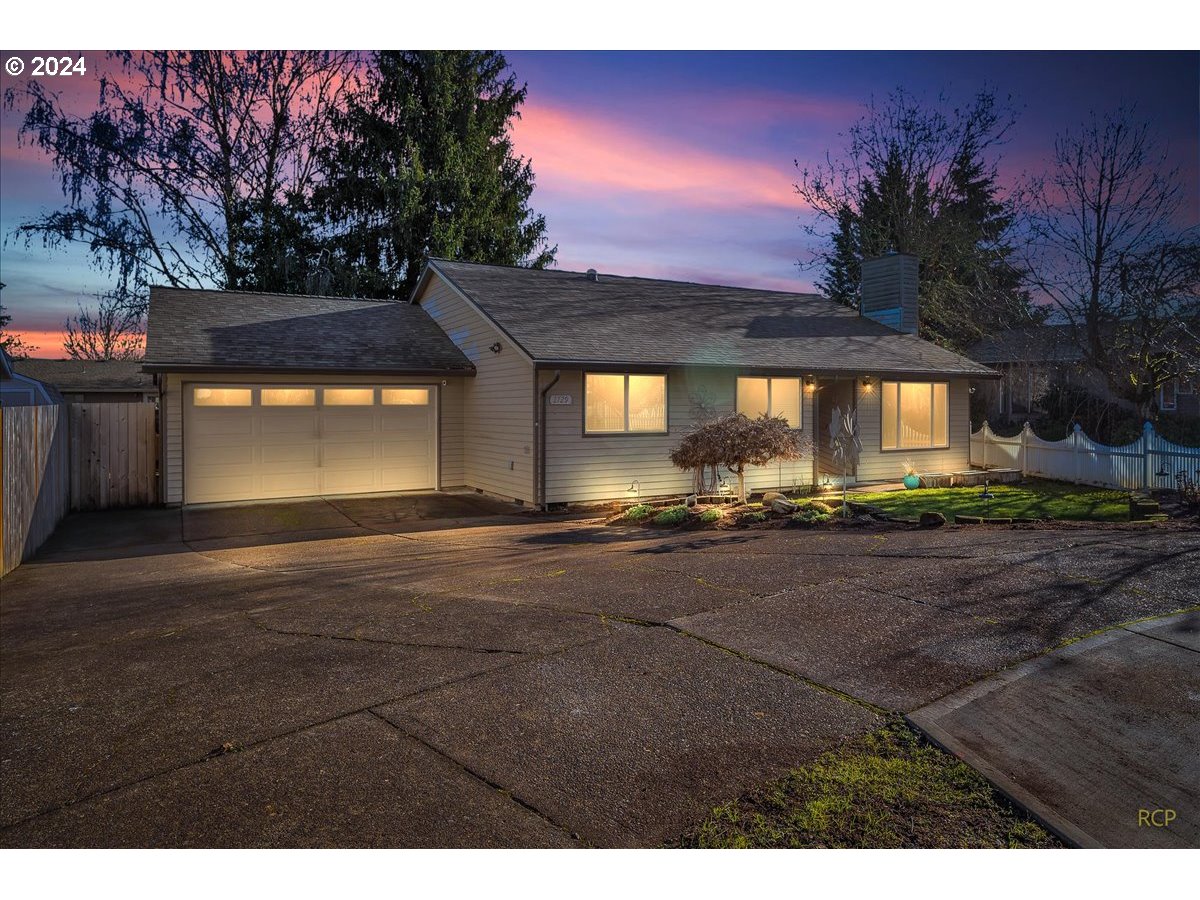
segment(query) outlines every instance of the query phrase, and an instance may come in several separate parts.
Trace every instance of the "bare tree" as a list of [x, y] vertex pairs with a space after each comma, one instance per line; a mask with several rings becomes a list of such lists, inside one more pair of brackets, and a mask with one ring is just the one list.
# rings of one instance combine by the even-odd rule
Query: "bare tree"
[[317, 176], [317, 149], [329, 140], [332, 116], [356, 81], [353, 53], [319, 51], [148, 51], [110, 53], [121, 69], [101, 79], [97, 108], [85, 117], [72, 113], [57, 93], [36, 80], [5, 92], [5, 106], [24, 113], [19, 136], [45, 152], [60, 176], [65, 206], [20, 224], [18, 234], [53, 247], [74, 242], [86, 246], [95, 264], [117, 276], [117, 289], [134, 296], [152, 280], [180, 286], [286, 291], [297, 278], [291, 256], [307, 245], [311, 226], [304, 208]]
[[145, 333], [142, 314], [139, 308], [115, 294], [98, 295], [96, 308], [90, 309], [80, 303], [78, 315], [67, 320], [63, 338], [63, 347], [70, 358], [92, 360], [118, 360], [139, 359], [143, 356]]
[[1028, 212], [1027, 266], [1033, 284], [1070, 323], [1087, 366], [1102, 374], [1113, 393], [1135, 404], [1143, 415], [1150, 416], [1159, 386], [1174, 378], [1195, 373], [1200, 362], [1196, 325], [1200, 314], [1200, 238], [1195, 223], [1179, 224], [1185, 198], [1178, 170], [1170, 167], [1165, 149], [1159, 145], [1148, 124], [1137, 120], [1130, 109], [1120, 109], [1109, 115], [1095, 116], [1079, 129], [1062, 133], [1056, 141], [1052, 172], [1025, 187], [1020, 200]]

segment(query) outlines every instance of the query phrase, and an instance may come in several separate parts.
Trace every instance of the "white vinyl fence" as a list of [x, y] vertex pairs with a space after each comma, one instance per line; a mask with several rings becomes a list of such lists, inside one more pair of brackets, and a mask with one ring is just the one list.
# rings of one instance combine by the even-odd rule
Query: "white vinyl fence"
[[1172, 443], [1156, 433], [1148, 421], [1139, 440], [1123, 446], [1112, 447], [1092, 441], [1077, 424], [1072, 434], [1060, 441], [1047, 441], [1038, 437], [1027, 422], [1019, 434], [1009, 437], [997, 436], [985, 422], [981, 429], [971, 435], [970, 460], [973, 466], [1020, 469], [1023, 474], [1098, 486], [1132, 490], [1166, 489], [1176, 487], [1176, 473], [1185, 472], [1194, 477], [1200, 477], [1200, 448], [1190, 448]]

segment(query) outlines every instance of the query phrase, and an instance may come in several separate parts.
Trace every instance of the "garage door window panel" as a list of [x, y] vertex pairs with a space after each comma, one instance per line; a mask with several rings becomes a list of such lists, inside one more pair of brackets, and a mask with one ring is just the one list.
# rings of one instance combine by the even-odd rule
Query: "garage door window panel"
[[253, 391], [248, 388], [219, 388], [199, 387], [193, 389], [193, 401], [196, 406], [203, 407], [251, 407], [253, 402]]
[[324, 388], [323, 393], [323, 405], [328, 406], [372, 406], [375, 402], [375, 390], [371, 388]]
[[262, 388], [260, 394], [260, 402], [263, 407], [316, 407], [316, 391], [312, 388]]

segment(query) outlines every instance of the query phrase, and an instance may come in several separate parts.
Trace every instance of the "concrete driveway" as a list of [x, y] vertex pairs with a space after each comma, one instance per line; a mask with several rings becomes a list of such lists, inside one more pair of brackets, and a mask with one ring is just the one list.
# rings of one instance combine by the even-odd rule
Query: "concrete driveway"
[[0, 843], [9, 846], [646, 846], [673, 840], [711, 808], [899, 713], [914, 710], [1003, 667], [1105, 626], [1172, 612], [1193, 603], [1200, 569], [1200, 533], [1155, 530], [945, 528], [938, 531], [754, 531], [677, 534], [601, 526], [591, 520], [540, 519], [480, 497], [439, 495], [80, 515], [67, 520], [40, 556], [4, 579], [0, 609], [0, 650], [3, 654]]

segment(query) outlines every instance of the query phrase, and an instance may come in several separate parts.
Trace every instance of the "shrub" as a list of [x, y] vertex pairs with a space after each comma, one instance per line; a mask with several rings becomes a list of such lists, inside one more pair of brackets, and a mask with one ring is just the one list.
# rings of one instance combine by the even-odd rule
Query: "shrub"
[[675, 526], [683, 523], [686, 519], [688, 515], [688, 508], [682, 504], [664, 509], [655, 516], [653, 520], [654, 524], [664, 526]]
[[767, 520], [767, 514], [763, 511], [753, 511], [744, 514], [741, 519], [746, 522], [762, 522]]
[[632, 521], [640, 521], [649, 516], [653, 512], [652, 507], [646, 504], [638, 504], [627, 509], [622, 518]]
[[700, 516], [700, 521], [704, 523], [709, 524], [719, 521], [723, 518], [723, 512], [719, 509], [715, 508], [711, 508], [704, 511]]
[[738, 498], [745, 503], [746, 495], [744, 472], [747, 466], [761, 466], [775, 460], [799, 459], [810, 445], [807, 437], [792, 429], [784, 419], [765, 415], [755, 419], [736, 413], [704, 423], [687, 435], [670, 453], [670, 460], [677, 468], [697, 472], [697, 483], [703, 471], [723, 466], [738, 476]]
[[832, 516], [827, 512], [823, 512], [815, 508], [815, 505], [796, 513], [791, 517], [792, 521], [802, 525], [814, 525], [829, 520]]

